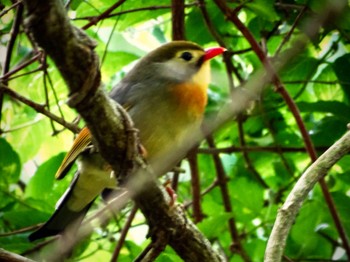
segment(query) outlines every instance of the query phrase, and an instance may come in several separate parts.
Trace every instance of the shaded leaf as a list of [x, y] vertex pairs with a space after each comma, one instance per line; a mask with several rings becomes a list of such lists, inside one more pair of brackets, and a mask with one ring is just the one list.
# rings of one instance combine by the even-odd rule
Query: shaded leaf
[[350, 101], [350, 76], [348, 73], [348, 68], [350, 68], [350, 54], [345, 54], [334, 61], [333, 66], [335, 74], [336, 74], [341, 86], [342, 87], [348, 101]]
[[269, 0], [256, 0], [249, 2], [245, 5], [250, 9], [256, 14], [256, 15], [265, 19], [269, 21], [276, 21], [278, 18], [278, 16], [274, 8], [274, 2]]

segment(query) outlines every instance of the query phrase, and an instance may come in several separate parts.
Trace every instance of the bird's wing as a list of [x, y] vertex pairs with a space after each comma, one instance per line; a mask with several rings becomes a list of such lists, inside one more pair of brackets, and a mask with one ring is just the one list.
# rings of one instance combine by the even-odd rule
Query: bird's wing
[[[70, 169], [77, 157], [91, 144], [92, 140], [92, 136], [88, 128], [84, 127], [75, 139], [71, 148], [67, 153], [55, 175], [56, 179], [63, 179]], [[110, 94], [111, 98], [113, 99], [123, 106], [126, 111], [130, 110], [133, 106], [133, 102], [126, 99], [131, 88], [128, 84], [124, 84], [114, 88]]]
[[55, 175], [56, 179], [60, 179], [64, 178], [66, 174], [67, 174], [74, 162], [81, 152], [82, 152], [91, 144], [92, 138], [91, 134], [88, 128], [86, 127], [85, 126], [75, 139], [71, 148], [67, 153]]

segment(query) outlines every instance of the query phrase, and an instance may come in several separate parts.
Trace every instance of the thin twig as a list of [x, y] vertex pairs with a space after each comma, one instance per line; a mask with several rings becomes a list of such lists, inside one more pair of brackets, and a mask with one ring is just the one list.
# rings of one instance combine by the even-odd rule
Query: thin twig
[[[233, 146], [222, 148], [199, 148], [197, 149], [198, 153], [205, 154], [212, 154], [225, 153], [229, 154], [239, 152], [245, 151], [248, 152], [264, 152], [279, 153], [280, 149], [283, 153], [297, 153], [299, 152], [306, 153], [306, 148], [304, 147], [288, 147], [266, 146], [251, 146], [245, 145], [247, 146]], [[322, 152], [326, 151], [329, 147], [330, 146], [320, 146], [315, 148], [318, 152]]]
[[[19, 30], [22, 19], [23, 11], [23, 5], [21, 4], [20, 3], [17, 7], [16, 15], [14, 19], [13, 25], [10, 34], [10, 38], [7, 46], [6, 51], [5, 59], [2, 72], [2, 75], [6, 74], [9, 71], [12, 54], [14, 47], [15, 42], [17, 37], [19, 33]], [[5, 85], [8, 85], [6, 84], [8, 83], [4, 82]]]
[[291, 81], [284, 81], [285, 84], [305, 84], [310, 83], [323, 84], [328, 85], [345, 84], [350, 84], [350, 83], [344, 82], [337, 80], [332, 81], [320, 80], [295, 80]]
[[7, 87], [3, 85], [1, 85], [1, 89], [4, 93], [21, 102], [34, 109], [35, 111], [40, 113], [44, 115], [58, 123], [75, 133], [78, 133], [80, 130], [77, 126], [68, 122], [67, 122], [63, 119], [55, 115], [49, 111], [44, 108], [46, 107], [42, 105], [34, 102], [32, 100], [28, 99]]
[[144, 247], [144, 249], [134, 260], [134, 262], [140, 262], [145, 261], [142, 259], [144, 259], [148, 252], [152, 249], [153, 245], [153, 243], [151, 243], [147, 245], [145, 249]]
[[[214, 188], [218, 186], [219, 184], [218, 180], [217, 179], [215, 180], [205, 189], [201, 192], [201, 197], [202, 197], [211, 192]], [[183, 208], [187, 210], [192, 204], [193, 202], [191, 199], [190, 201], [186, 201], [183, 206], [185, 207]]]
[[120, 234], [120, 235], [117, 246], [116, 247], [114, 250], [112, 257], [110, 261], [112, 262], [116, 262], [117, 260], [126, 238], [126, 236], [131, 226], [133, 220], [134, 220], [138, 207], [135, 205], [134, 205], [130, 212], [129, 216]]
[[19, 5], [22, 5], [22, 1], [20, 0], [18, 1], [8, 8], [1, 11], [0, 13], [0, 17], [4, 16], [6, 14], [10, 11], [15, 8]]
[[101, 20], [105, 18], [113, 11], [125, 2], [127, 0], [119, 0], [118, 2], [113, 5], [104, 12], [90, 21], [90, 22], [83, 26], [82, 29], [85, 30], [89, 28], [94, 25], [95, 25]]
[[[106, 16], [103, 18], [111, 18], [113, 17], [136, 12], [145, 11], [150, 11], [164, 9], [170, 9], [173, 7], [170, 5], [158, 5], [153, 6], [143, 7], [132, 9], [130, 9], [113, 13]], [[88, 20], [93, 21], [97, 19], [97, 17], [95, 16], [85, 16], [83, 17], [79, 17], [71, 19], [74, 20]], [[191, 7], [197, 5], [197, 3], [195, 2], [193, 3], [185, 4], [185, 8]]]
[[[213, 158], [217, 177], [217, 182], [219, 186], [221, 194], [223, 201], [225, 212], [230, 213], [233, 211], [231, 202], [229, 192], [227, 185], [228, 179], [225, 172], [222, 162], [218, 154], [213, 154]], [[241, 256], [244, 261], [252, 261], [248, 255], [244, 249], [243, 245], [241, 243], [239, 233], [236, 224], [235, 220], [232, 216], [228, 221], [228, 226], [232, 241], [231, 248], [232, 252], [237, 252]], [[206, 139], [209, 146], [215, 148], [215, 143], [213, 138], [210, 134]]]
[[275, 129], [272, 125], [270, 120], [266, 118], [268, 117], [267, 116], [263, 103], [260, 103], [259, 106], [260, 106], [260, 110], [262, 113], [262, 118], [264, 122], [266, 127], [268, 128], [269, 132], [270, 133], [277, 150], [277, 154], [278, 154], [280, 158], [282, 163], [290, 176], [293, 177], [293, 172], [288, 162], [283, 153], [284, 153], [279, 144], [277, 140], [277, 135]]
[[[23, 11], [24, 9], [22, 3], [21, 3], [16, 6], [17, 9], [13, 24], [11, 30], [10, 34], [10, 38], [7, 45], [5, 58], [2, 72], [2, 76], [3, 76], [9, 72], [11, 59], [16, 39], [19, 33], [19, 30], [22, 19]], [[0, 90], [0, 123], [1, 125], [2, 115], [2, 111], [4, 95], [3, 91]], [[8, 81], [6, 80], [1, 80], [0, 78], [0, 82], [6, 86], [8, 85]]]
[[300, 10], [304, 8], [306, 6], [302, 5], [293, 4], [283, 3], [282, 2], [280, 3], [278, 2], [274, 4], [275, 6], [279, 8], [290, 9]]
[[193, 213], [194, 222], [197, 223], [203, 220], [204, 216], [201, 207], [201, 200], [200, 185], [200, 181], [198, 165], [198, 161], [197, 157], [196, 148], [193, 148], [188, 154], [188, 160], [190, 168], [191, 177], [192, 199], [193, 199], [192, 203]]
[[[47, 61], [46, 60], [46, 56], [44, 56], [42, 60], [43, 60], [43, 66], [44, 76], [46, 76], [45, 81], [46, 83], [46, 79], [49, 83], [49, 85], [52, 91], [52, 93], [54, 97], [55, 103], [58, 109], [58, 111], [62, 119], [65, 120], [63, 112], [59, 103], [59, 100], [55, 89], [51, 78], [50, 75], [47, 70], [47, 64], [46, 66]], [[58, 131], [54, 129], [54, 134], [57, 134]]]
[[[7, 72], [0, 77], [0, 80], [5, 81], [11, 80], [16, 77], [9, 78], [13, 75], [26, 67], [31, 64], [35, 62], [41, 58], [43, 54], [42, 52], [39, 52], [36, 54], [28, 60], [21, 64], [16, 67], [10, 71]], [[23, 76], [22, 74], [21, 76]]]
[[300, 20], [306, 12], [307, 8], [305, 5], [300, 11], [298, 15], [294, 21], [292, 26], [291, 28], [285, 36], [282, 41], [277, 48], [275, 53], [275, 57], [277, 57], [280, 52], [281, 51], [283, 46], [289, 41], [291, 36], [294, 31]]
[[173, 176], [171, 182], [171, 188], [176, 192], [177, 192], [179, 179], [180, 173], [181, 173], [179, 169], [180, 169], [181, 165], [181, 160], [177, 165], [174, 171], [173, 172]]
[[[47, 80], [48, 74], [46, 68], [47, 64], [46, 63], [46, 59], [44, 58], [42, 62], [43, 64], [43, 68], [45, 68], [44, 72], [43, 73], [43, 82], [45, 97], [45, 107], [47, 107], [47, 110], [50, 111], [49, 95], [48, 91]], [[55, 127], [54, 123], [52, 119], [50, 119], [50, 124], [52, 129], [52, 133], [55, 134], [57, 133], [57, 131]], [[63, 118], [61, 113], [62, 120], [64, 117]]]
[[[261, 177], [253, 165], [248, 153], [246, 151], [242, 151], [243, 157], [244, 160], [247, 168], [259, 184], [266, 189], [270, 188], [269, 187], [266, 183]], [[243, 126], [243, 122], [242, 115], [240, 115], [237, 117], [238, 129], [238, 133], [240, 146], [243, 147], [246, 145], [244, 134]]]
[[184, 40], [185, 38], [185, 19], [184, 21], [185, 15], [185, 11], [184, 13], [185, 7], [185, 1], [183, 0], [172, 0], [171, 3], [172, 8], [171, 8], [172, 28], [172, 40]]
[[[204, 0], [199, 0], [198, 3], [199, 3], [199, 7], [203, 17], [205, 23], [209, 31], [214, 38], [218, 43], [221, 47], [227, 48], [226, 44], [216, 30], [211, 20], [205, 4]], [[225, 52], [223, 55], [223, 59], [226, 66], [226, 71], [229, 83], [230, 90], [232, 91], [234, 87], [233, 77], [232, 76], [232, 72], [236, 75], [237, 79], [241, 82], [243, 82], [243, 78], [242, 77], [239, 73], [237, 69], [233, 65], [231, 58], [233, 54], [233, 52]], [[238, 54], [238, 51], [237, 53], [234, 54]]]

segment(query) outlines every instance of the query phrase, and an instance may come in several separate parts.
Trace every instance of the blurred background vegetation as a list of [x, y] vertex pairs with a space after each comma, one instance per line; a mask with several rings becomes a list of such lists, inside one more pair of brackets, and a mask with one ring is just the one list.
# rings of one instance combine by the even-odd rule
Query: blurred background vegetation
[[[305, 48], [292, 57], [279, 74], [280, 80], [300, 112], [295, 112], [274, 85], [266, 87], [250, 110], [229, 121], [190, 153], [190, 157], [180, 163], [185, 173], [169, 173], [161, 180], [172, 180], [179, 202], [183, 203], [188, 215], [211, 242], [229, 261], [262, 261], [267, 241], [279, 208], [297, 180], [313, 160], [304, 144], [305, 137], [295, 119], [295, 113], [299, 114], [319, 156], [346, 131], [350, 116], [350, 57], [348, 53], [350, 36], [350, 9], [347, 3], [341, 11], [322, 23]], [[0, 142], [0, 248], [30, 257], [33, 250], [45, 252], [45, 247], [38, 248], [36, 243], [29, 243], [27, 239], [29, 231], [25, 229], [47, 220], [54, 210], [55, 204], [70, 183], [70, 178], [55, 182], [54, 175], [73, 139], [76, 126], [83, 127], [83, 121], [75, 121], [77, 114], [66, 105], [67, 89], [56, 67], [35, 44], [23, 26], [24, 13], [21, 2], [6, 0], [0, 2], [0, 103], [1, 107]], [[310, 37], [305, 30], [313, 19], [323, 12], [328, 3], [326, 0], [266, 0], [232, 1], [185, 1], [184, 38], [206, 47], [224, 45], [229, 51], [224, 60], [220, 57], [212, 60], [212, 81], [209, 92], [208, 116], [216, 115], [231, 98], [233, 90], [248, 81], [253, 74], [264, 67], [250, 41], [224, 13], [217, 5], [222, 2], [234, 12], [270, 60], [275, 62], [292, 48], [297, 39]], [[171, 0], [128, 0], [106, 15], [107, 10], [115, 5], [115, 0], [72, 0], [65, 2], [67, 13], [73, 24], [84, 29], [97, 43], [96, 50], [100, 57], [102, 77], [107, 91], [117, 83], [140, 57], [161, 44], [172, 40], [174, 17]], [[339, 217], [340, 226], [350, 235], [350, 157], [346, 156], [337, 163], [325, 179], [323, 191], [317, 185], [305, 201], [289, 235], [284, 257], [285, 261], [349, 261], [350, 248], [339, 235], [339, 229], [335, 225], [335, 215]], [[78, 245], [71, 259], [77, 261], [105, 261], [110, 260], [131, 209], [131, 204], [113, 218], [108, 225], [96, 227], [93, 234]], [[147, 226], [141, 213], [136, 213], [117, 261], [130, 261], [139, 255], [149, 242], [146, 238]], [[168, 247], [156, 261], [179, 261], [178, 256]], [[334, 204], [325, 201], [325, 190], [331, 194]], [[96, 201], [90, 214], [104, 203]], [[336, 206], [337, 214], [330, 213], [330, 205]]]

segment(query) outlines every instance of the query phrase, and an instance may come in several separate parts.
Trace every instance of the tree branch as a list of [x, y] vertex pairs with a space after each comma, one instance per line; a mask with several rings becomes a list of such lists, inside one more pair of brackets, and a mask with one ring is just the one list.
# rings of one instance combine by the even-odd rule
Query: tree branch
[[[17, 10], [16, 14], [10, 34], [10, 38], [6, 51], [5, 59], [2, 71], [2, 75], [4, 75], [9, 72], [12, 53], [19, 30], [22, 20], [23, 10], [23, 6], [20, 2], [17, 6]], [[2, 115], [3, 99], [4, 99], [2, 90], [0, 90], [0, 122], [1, 124]], [[1, 80], [2, 84], [7, 85], [9, 85], [8, 84], [7, 80]]]
[[2, 89], [3, 93], [8, 95], [17, 100], [30, 107], [36, 111], [46, 116], [52, 120], [60, 124], [75, 133], [78, 133], [80, 129], [75, 125], [66, 121], [62, 118], [61, 118], [47, 110], [44, 105], [43, 105], [36, 103], [29, 99], [22, 96], [16, 92], [9, 88], [0, 84], [0, 88]]
[[[307, 153], [305, 147], [290, 147], [268, 146], [251, 146], [247, 145], [245, 146], [234, 146], [219, 148], [211, 148], [213, 147], [205, 148], [199, 148], [197, 149], [198, 153], [205, 154], [216, 154], [223, 153], [230, 154], [232, 153], [245, 151], [248, 152], [262, 152], [281, 153], [279, 152], [288, 153], [296, 153], [298, 152]], [[315, 148], [318, 151], [322, 153], [322, 152], [326, 151], [329, 147], [324, 146], [320, 146]]]
[[[216, 171], [217, 180], [219, 186], [223, 201], [225, 212], [230, 213], [233, 211], [229, 192], [227, 184], [228, 184], [228, 179], [225, 173], [224, 167], [218, 154], [213, 154], [213, 159]], [[232, 241], [231, 248], [232, 252], [236, 252], [242, 257], [243, 261], [251, 261], [243, 246], [241, 242], [235, 219], [233, 217], [228, 220], [228, 226], [230, 234]], [[215, 147], [215, 142], [212, 136], [207, 136], [207, 142], [210, 147]]]
[[184, 40], [185, 38], [185, 24], [184, 19], [185, 15], [184, 11], [185, 7], [185, 1], [183, 0], [172, 0], [172, 39], [175, 40]]
[[34, 262], [34, 261], [19, 255], [14, 253], [9, 252], [1, 248], [0, 249], [0, 261], [15, 262]]
[[348, 132], [333, 145], [310, 166], [301, 177], [296, 184], [283, 205], [280, 209], [267, 245], [265, 256], [265, 262], [277, 262], [281, 260], [289, 231], [295, 220], [295, 218], [308, 194], [319, 180], [325, 176], [332, 166], [350, 151], [350, 132]]
[[118, 2], [113, 5], [105, 11], [100, 15], [91, 19], [89, 23], [82, 27], [83, 30], [85, 30], [94, 25], [95, 25], [101, 20], [109, 16], [112, 12], [126, 1], [127, 0], [119, 0]]
[[201, 206], [200, 182], [200, 176], [199, 172], [197, 154], [196, 150], [197, 146], [195, 146], [188, 154], [188, 156], [187, 156], [189, 164], [191, 176], [191, 181], [192, 197], [193, 201], [192, 202], [193, 213], [194, 223], [198, 223], [203, 220], [204, 216]]
[[132, 209], [124, 226], [121, 231], [117, 246], [116, 247], [113, 252], [112, 258], [111, 258], [110, 262], [116, 262], [117, 260], [123, 245], [125, 242], [126, 236], [128, 232], [135, 217], [138, 208], [135, 204]]

